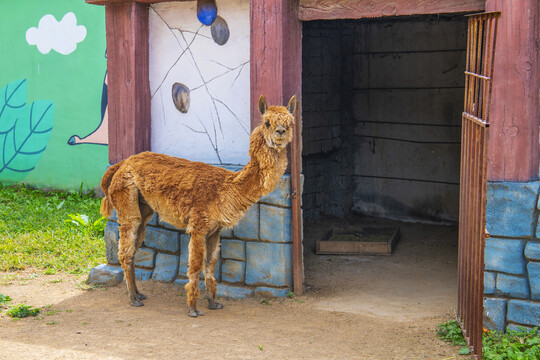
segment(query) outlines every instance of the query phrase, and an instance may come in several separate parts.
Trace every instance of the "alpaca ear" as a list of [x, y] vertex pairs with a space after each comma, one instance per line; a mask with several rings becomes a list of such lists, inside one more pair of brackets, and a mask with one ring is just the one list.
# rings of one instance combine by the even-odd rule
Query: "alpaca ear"
[[260, 113], [263, 114], [265, 113], [268, 107], [266, 99], [264, 95], [261, 95], [258, 102], [258, 105]]
[[290, 100], [287, 106], [287, 110], [292, 114], [294, 115], [294, 114], [296, 107], [296, 97], [297, 96], [293, 95]]

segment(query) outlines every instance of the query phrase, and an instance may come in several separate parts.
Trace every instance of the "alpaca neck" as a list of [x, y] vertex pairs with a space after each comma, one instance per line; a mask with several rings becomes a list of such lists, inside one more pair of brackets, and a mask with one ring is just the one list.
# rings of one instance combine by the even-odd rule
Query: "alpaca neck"
[[250, 139], [250, 160], [246, 166], [237, 174], [236, 179], [243, 195], [253, 203], [259, 200], [259, 198], [273, 191], [283, 175], [287, 166], [287, 149], [275, 149], [268, 146], [265, 140], [260, 127], [257, 127], [253, 132]]

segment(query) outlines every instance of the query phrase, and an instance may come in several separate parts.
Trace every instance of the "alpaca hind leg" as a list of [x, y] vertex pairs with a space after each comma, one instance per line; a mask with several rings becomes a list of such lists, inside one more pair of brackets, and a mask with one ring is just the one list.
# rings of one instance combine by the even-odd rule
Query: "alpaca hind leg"
[[189, 268], [187, 273], [189, 280], [185, 287], [187, 293], [188, 315], [192, 317], [196, 317], [199, 315], [204, 315], [201, 311], [197, 310], [196, 303], [200, 293], [199, 284], [200, 273], [201, 273], [206, 250], [205, 237], [206, 236], [194, 230], [191, 233], [191, 239], [188, 247], [189, 253]]
[[140, 220], [135, 220], [129, 223], [121, 223], [120, 230], [120, 234], [118, 258], [123, 269], [128, 291], [128, 295], [130, 300], [131, 305], [139, 307], [143, 305], [139, 297], [135, 281], [134, 256], [137, 249], [136, 246], [136, 234], [140, 225]]
[[217, 263], [218, 258], [220, 249], [220, 237], [219, 237], [221, 229], [217, 229], [214, 233], [209, 236], [207, 240], [207, 252], [204, 265], [205, 283], [206, 290], [208, 303], [208, 308], [212, 310], [222, 309], [223, 305], [219, 303], [215, 302], [216, 290], [216, 286], [217, 282], [214, 275], [215, 267]]
[[116, 190], [114, 186], [109, 187], [109, 192], [112, 202], [118, 213], [118, 220], [120, 224], [118, 254], [118, 258], [123, 269], [131, 305], [136, 306], [140, 306], [144, 305], [139, 301], [135, 280], [134, 257], [137, 249], [138, 237], [139, 232], [142, 221], [139, 205], [139, 194], [138, 189], [134, 186], [126, 186], [122, 187], [122, 184], [118, 184]]
[[[142, 217], [142, 221], [138, 228], [136, 240], [136, 249], [138, 250], [141, 246], [145, 240], [145, 236], [146, 226], [152, 217], [154, 213], [153, 209], [147, 204], [139, 204], [140, 212]], [[136, 284], [134, 282], [135, 288], [134, 288], [137, 300], [142, 300], [146, 299], [146, 296], [138, 291]], [[132, 274], [134, 278], [135, 276], [133, 266], [132, 269]]]

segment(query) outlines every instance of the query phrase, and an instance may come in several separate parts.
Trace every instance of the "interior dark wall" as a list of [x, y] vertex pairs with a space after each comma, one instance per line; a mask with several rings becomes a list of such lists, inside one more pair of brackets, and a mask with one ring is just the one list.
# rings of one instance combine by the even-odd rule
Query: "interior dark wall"
[[418, 221], [457, 222], [458, 217], [461, 114], [463, 107], [464, 77], [466, 42], [466, 17], [461, 16], [427, 16], [365, 21], [316, 21], [303, 23], [303, 164], [305, 179], [303, 201], [304, 219], [313, 219], [325, 214], [343, 217], [353, 213]]
[[345, 113], [352, 110], [352, 79], [346, 74], [352, 68], [352, 57], [343, 56], [344, 49], [351, 48], [352, 34], [352, 24], [348, 22], [334, 21], [316, 21], [304, 23], [303, 32], [303, 67], [302, 71], [303, 125], [303, 168], [304, 176], [303, 209], [304, 219], [313, 219], [325, 214], [342, 217], [349, 214], [353, 206], [352, 187], [353, 183], [354, 129], [354, 122], [351, 117], [347, 117]]

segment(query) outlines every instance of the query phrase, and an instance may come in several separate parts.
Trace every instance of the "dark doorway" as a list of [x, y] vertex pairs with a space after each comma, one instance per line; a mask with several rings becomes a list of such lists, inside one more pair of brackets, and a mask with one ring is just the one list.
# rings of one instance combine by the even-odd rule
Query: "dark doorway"
[[[303, 119], [303, 168], [304, 174], [303, 215], [306, 222], [328, 216], [343, 218], [358, 215], [379, 217], [405, 221], [453, 224], [458, 222], [461, 113], [463, 109], [464, 75], [467, 40], [467, 19], [462, 15], [437, 15], [393, 18], [382, 20], [351, 20], [313, 21], [303, 23], [303, 71], [302, 75]], [[306, 238], [303, 245], [308, 248], [314, 248], [314, 239]]]
[[[388, 303], [390, 309], [400, 302], [406, 312], [427, 302], [438, 312], [455, 308], [457, 289], [458, 227], [459, 213], [461, 126], [464, 94], [464, 77], [467, 43], [467, 21], [466, 16], [451, 14], [364, 20], [324, 20], [304, 22], [302, 51], [303, 145], [302, 157], [304, 180], [303, 198], [304, 242], [307, 285], [339, 287], [338, 280], [348, 276], [357, 279], [376, 267], [382, 269], [372, 277], [350, 282], [360, 289], [364, 310]], [[391, 258], [355, 257], [348, 260], [338, 257], [313, 255], [316, 242], [329, 227], [367, 223], [389, 223], [402, 227], [402, 236]], [[343, 263], [343, 267], [324, 275], [319, 272], [332, 260]], [[392, 272], [392, 265], [399, 269], [399, 276]]]

